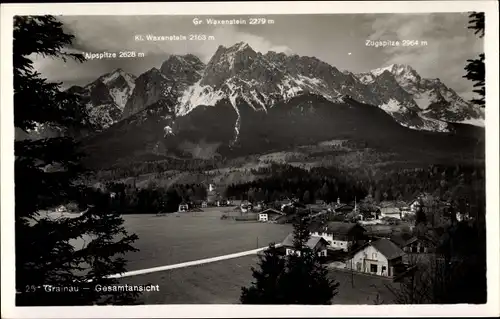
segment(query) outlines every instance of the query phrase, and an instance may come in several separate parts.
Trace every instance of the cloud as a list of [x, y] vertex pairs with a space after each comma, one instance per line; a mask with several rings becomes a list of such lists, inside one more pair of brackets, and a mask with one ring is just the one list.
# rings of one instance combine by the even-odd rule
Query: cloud
[[276, 45], [262, 36], [240, 31], [235, 26], [230, 25], [222, 27], [217, 27], [208, 33], [200, 32], [200, 34], [208, 36], [213, 36], [214, 40], [196, 41], [189, 41], [184, 45], [171, 49], [171, 52], [175, 54], [185, 54], [189, 53], [197, 55], [203, 62], [207, 63], [216, 51], [220, 44], [227, 47], [229, 47], [239, 42], [244, 42], [249, 44], [256, 52], [266, 53], [269, 51], [284, 52], [288, 54], [292, 52], [290, 48], [284, 45]]
[[[211, 26], [197, 26], [192, 23], [192, 17], [182, 16], [62, 16], [58, 18], [63, 22], [65, 31], [75, 36], [74, 40], [70, 49], [81, 53], [90, 52], [113, 52], [132, 51], [144, 53], [145, 57], [132, 60], [120, 59], [92, 60], [81, 63], [70, 61], [65, 63], [59, 60], [37, 57], [33, 57], [35, 68], [50, 80], [64, 82], [65, 87], [75, 84], [82, 85], [94, 80], [99, 76], [118, 68], [122, 68], [128, 72], [138, 75], [154, 67], [159, 68], [164, 61], [172, 54], [184, 54], [191, 53], [197, 55], [202, 61], [207, 62], [215, 52], [219, 45], [230, 46], [238, 42], [247, 42], [254, 50], [265, 53], [269, 50], [288, 53], [292, 52], [287, 46], [275, 44], [261, 36], [242, 31], [234, 26], [215, 27]], [[140, 34], [144, 37], [149, 34], [160, 36], [184, 36], [189, 39], [191, 35], [205, 35], [208, 40], [140, 41], [136, 41], [135, 36]]]
[[388, 65], [393, 63], [408, 64], [415, 68], [423, 77], [440, 78], [447, 85], [468, 98], [472, 96], [472, 83], [461, 77], [465, 74], [464, 68], [467, 59], [474, 58], [484, 50], [483, 41], [473, 34], [471, 30], [467, 29], [469, 16], [465, 13], [441, 13], [427, 14], [403, 14], [377, 15], [371, 23], [372, 32], [369, 37], [372, 40], [418, 40], [420, 45], [412, 46], [387, 47], [381, 48], [386, 55], [385, 64]]

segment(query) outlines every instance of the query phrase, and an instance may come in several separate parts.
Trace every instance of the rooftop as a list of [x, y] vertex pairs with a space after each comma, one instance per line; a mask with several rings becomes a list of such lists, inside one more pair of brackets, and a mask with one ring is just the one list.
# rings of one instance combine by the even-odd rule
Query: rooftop
[[[316, 236], [311, 236], [306, 245], [308, 248], [312, 249], [316, 248], [319, 243], [321, 242], [327, 243], [322, 237]], [[285, 239], [282, 243], [283, 246], [292, 247], [294, 246], [293, 240], [294, 242], [294, 237], [293, 233], [290, 233]]]
[[335, 210], [350, 210], [354, 209], [354, 205], [348, 204], [340, 204], [335, 206]]
[[429, 244], [433, 245], [437, 244], [436, 243], [435, 239], [431, 238], [432, 237], [425, 235], [421, 235], [423, 236], [414, 236], [408, 239], [404, 244], [406, 246], [418, 241], [423, 241]]
[[366, 230], [367, 233], [379, 233], [383, 232], [384, 233], [390, 233], [394, 231], [395, 231], [395, 227], [393, 227], [389, 225], [377, 224], [373, 224], [375, 225], [365, 225], [363, 226]]
[[405, 254], [401, 248], [391, 241], [387, 239], [381, 239], [368, 243], [371, 245], [375, 248], [381, 253], [389, 260], [393, 260], [394, 259], [402, 256]]
[[261, 214], [266, 213], [274, 213], [282, 215], [284, 215], [284, 213], [278, 210], [271, 208], [270, 208], [263, 210], [261, 213]]
[[380, 207], [380, 212], [384, 214], [398, 214], [400, 213], [400, 209], [396, 207], [382, 207], [381, 209]]

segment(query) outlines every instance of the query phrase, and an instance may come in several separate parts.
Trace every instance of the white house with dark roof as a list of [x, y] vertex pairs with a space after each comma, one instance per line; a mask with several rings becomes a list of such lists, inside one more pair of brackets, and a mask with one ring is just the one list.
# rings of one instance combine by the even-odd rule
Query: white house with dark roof
[[334, 249], [338, 249], [348, 251], [351, 246], [355, 243], [360, 241], [364, 239], [365, 228], [356, 223], [332, 222], [326, 222], [328, 223], [319, 224], [311, 226], [311, 235], [321, 237], [327, 241], [329, 246]]
[[280, 217], [286, 215], [282, 212], [272, 208], [269, 208], [259, 213], [258, 221], [263, 222], [273, 221]]
[[189, 205], [187, 203], [183, 202], [178, 206], [178, 212], [187, 212], [189, 209]]
[[[327, 256], [327, 247], [328, 243], [321, 237], [315, 236], [311, 236], [306, 244], [306, 248], [307, 247], [316, 253], [320, 256]], [[296, 254], [300, 255], [300, 251], [297, 251], [294, 246], [294, 236], [291, 232], [285, 239], [282, 243], [282, 245], [286, 250], [286, 255]]]
[[403, 260], [404, 252], [401, 248], [391, 241], [387, 239], [377, 239], [379, 240], [369, 242], [358, 249], [346, 263], [346, 267], [355, 271], [367, 273], [381, 276], [392, 277], [396, 274], [395, 269], [403, 265]]
[[380, 209], [380, 218], [385, 218], [383, 217], [400, 219], [402, 218], [402, 214], [400, 208], [396, 207], [383, 207], [381, 208]]

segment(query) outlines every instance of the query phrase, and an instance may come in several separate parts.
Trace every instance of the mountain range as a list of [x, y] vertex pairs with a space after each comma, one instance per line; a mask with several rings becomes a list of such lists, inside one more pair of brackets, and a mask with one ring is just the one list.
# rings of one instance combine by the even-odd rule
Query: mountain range
[[448, 122], [463, 123], [484, 126], [484, 110], [462, 99], [456, 92], [449, 88], [438, 79], [424, 79], [409, 65], [394, 64], [365, 73], [355, 74], [348, 71], [341, 72], [336, 68], [313, 57], [304, 57], [273, 52], [262, 54], [255, 51], [246, 43], [240, 43], [228, 48], [220, 46], [206, 66], [194, 55], [172, 55], [162, 65], [160, 69], [153, 68], [137, 77], [119, 69], [100, 77], [95, 81], [84, 87], [73, 86], [69, 89], [86, 96], [93, 118], [104, 128], [117, 121], [139, 112], [162, 98], [172, 97], [178, 102], [175, 108], [176, 116], [184, 116], [200, 105], [214, 105], [222, 99], [232, 100], [241, 98], [256, 111], [266, 111], [280, 101], [286, 101], [305, 92], [319, 95], [333, 102], [340, 102], [347, 98], [351, 98], [359, 102], [379, 107], [392, 116], [399, 124], [414, 129], [436, 131], [446, 131]]
[[[159, 69], [155, 67], [136, 77], [119, 69], [100, 77], [85, 87], [74, 86], [69, 89], [85, 98], [93, 120], [99, 127], [99, 132], [87, 138], [87, 145], [92, 149], [97, 144], [107, 148], [135, 153], [141, 151], [166, 153], [181, 149], [196, 157], [210, 149], [217, 153], [240, 150], [261, 152], [263, 146], [270, 148], [299, 143], [308, 143], [362, 131], [369, 135], [393, 126], [395, 132], [406, 132], [400, 136], [416, 134], [407, 131], [449, 133], [464, 125], [484, 126], [484, 110], [464, 100], [454, 91], [439, 80], [422, 78], [411, 66], [396, 64], [359, 74], [343, 71], [314, 57], [300, 56], [274, 52], [258, 53], [245, 43], [241, 42], [229, 47], [219, 46], [207, 65], [193, 54], [169, 56]], [[140, 141], [135, 149], [116, 140], [129, 130], [132, 138]]]

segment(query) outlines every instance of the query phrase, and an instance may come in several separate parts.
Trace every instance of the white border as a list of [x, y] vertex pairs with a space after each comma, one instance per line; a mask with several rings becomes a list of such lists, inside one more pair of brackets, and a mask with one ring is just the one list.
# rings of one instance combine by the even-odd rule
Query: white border
[[[98, 3], [76, 4], [63, 3], [45, 4], [2, 4], [1, 9], [1, 127], [1, 212], [1, 231], [1, 306], [3, 318], [75, 318], [126, 317], [136, 318], [179, 317], [342, 317], [359, 316], [363, 317], [420, 316], [499, 316], [499, 210], [499, 118], [498, 35], [498, 5], [496, 1], [450, 1], [374, 2], [319, 2], [230, 2], [164, 3]], [[17, 15], [52, 14], [57, 15], [177, 15], [284, 14], [368, 13], [399, 13], [464, 12], [469, 11], [486, 11], [486, 34], [484, 38], [487, 70], [486, 75], [486, 131], [487, 199], [488, 281], [488, 301], [487, 305], [415, 306], [394, 305], [386, 306], [257, 306], [231, 305], [160, 305], [108, 307], [35, 307], [25, 308], [15, 307], [14, 300], [14, 206], [14, 164], [13, 144], [14, 136], [13, 119], [12, 42], [12, 16]]]

